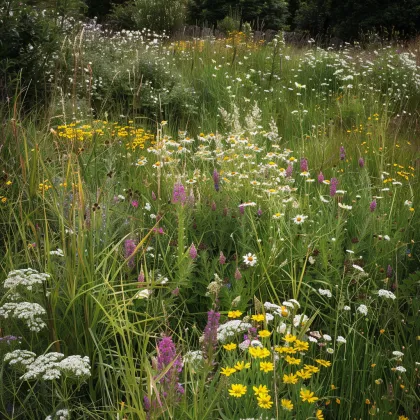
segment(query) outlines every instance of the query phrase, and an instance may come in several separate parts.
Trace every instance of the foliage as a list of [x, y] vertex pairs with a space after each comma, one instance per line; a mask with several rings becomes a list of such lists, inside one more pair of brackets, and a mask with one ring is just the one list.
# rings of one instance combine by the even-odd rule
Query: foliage
[[238, 1], [234, 0], [227, 1], [217, 0], [191, 0], [189, 6], [189, 21], [194, 24], [205, 22], [210, 25], [215, 25], [218, 21], [222, 21], [226, 16], [235, 15], [240, 15], [241, 23], [250, 22], [256, 28], [273, 29], [277, 30], [282, 29], [286, 21], [288, 15], [287, 8], [287, 3], [283, 0], [271, 0], [262, 2], [254, 0], [242, 0]]
[[170, 33], [182, 26], [185, 20], [186, 7], [185, 0], [136, 0], [118, 5], [114, 5], [109, 19], [112, 24], [119, 29], [125, 29], [138, 30], [149, 29], [161, 33], [163, 32]]
[[238, 31], [225, 38], [172, 41], [150, 31], [101, 31], [96, 25], [87, 25], [60, 44], [60, 54], [49, 63], [55, 71], [47, 88], [59, 92], [48, 108], [39, 102], [32, 113], [19, 114], [20, 97], [16, 95], [1, 108], [2, 134], [0, 141], [0, 321], [0, 416], [6, 418], [134, 418], [138, 419], [333, 418], [417, 418], [419, 414], [418, 329], [419, 292], [418, 137], [417, 111], [420, 100], [420, 72], [416, 48], [392, 44], [382, 47], [323, 49], [309, 43], [302, 49], [286, 45], [280, 32], [270, 43], [256, 41]]

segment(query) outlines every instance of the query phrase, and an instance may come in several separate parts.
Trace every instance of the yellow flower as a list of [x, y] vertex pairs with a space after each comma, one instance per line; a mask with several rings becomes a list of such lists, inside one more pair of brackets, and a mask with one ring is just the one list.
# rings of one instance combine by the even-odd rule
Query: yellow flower
[[371, 403], [369, 399], [366, 399], [365, 402], [365, 404], [370, 405]]
[[296, 384], [298, 381], [298, 377], [292, 373], [290, 375], [284, 374], [282, 379], [284, 383], [289, 384]]
[[296, 340], [294, 343], [294, 348], [298, 351], [308, 351], [309, 347], [309, 343], [304, 341]]
[[260, 407], [265, 409], [269, 409], [272, 407], [273, 403], [271, 400], [271, 396], [267, 394], [262, 394], [257, 397], [258, 405]]
[[331, 390], [335, 390], [338, 389], [334, 384], [331, 384]]
[[237, 371], [241, 371], [241, 370], [250, 368], [251, 364], [249, 363], [250, 362], [246, 363], [243, 361], [239, 362], [237, 362], [234, 367]]
[[313, 403], [318, 400], [318, 397], [314, 396], [314, 392], [310, 392], [312, 391], [306, 389], [306, 390], [301, 389], [300, 392], [300, 396], [303, 402], [308, 401], [306, 402]]
[[258, 336], [262, 338], [265, 338], [270, 336], [272, 334], [267, 330], [262, 330], [258, 332]]
[[285, 306], [281, 306], [281, 316], [283, 317], [287, 317], [288, 315], [288, 311], [286, 307]]
[[319, 359], [315, 359], [315, 361], [319, 364], [324, 367], [329, 367], [331, 366], [331, 362], [325, 360]]
[[285, 359], [287, 363], [289, 363], [291, 365], [296, 365], [300, 364], [301, 360], [302, 359], [299, 359], [292, 357], [288, 355]]
[[231, 318], [237, 318], [241, 316], [242, 314], [242, 312], [238, 310], [234, 311], [229, 311], [228, 313], [228, 317]]
[[230, 344], [223, 345], [223, 348], [229, 351], [233, 350], [237, 348], [237, 345], [234, 343], [228, 343]]
[[381, 333], [379, 334], [384, 334], [385, 333], [385, 329], [381, 329], [379, 332]]
[[299, 377], [303, 379], [307, 379], [311, 378], [312, 374], [309, 370], [302, 369], [298, 371], [297, 370], [296, 375]]
[[312, 373], [317, 373], [321, 370], [317, 367], [312, 365], [306, 365], [305, 363], [304, 368], [304, 369]]
[[231, 375], [236, 372], [236, 369], [228, 367], [224, 368], [221, 369], [221, 374], [227, 376], [227, 377]]
[[265, 316], [262, 314], [255, 314], [257, 315], [252, 315], [251, 319], [257, 322], [263, 322], [265, 320]]
[[296, 336], [289, 334], [287, 334], [284, 338], [285, 341], [290, 343], [296, 341], [297, 337], [296, 339]]
[[247, 387], [241, 384], [232, 384], [230, 389], [229, 390], [229, 394], [234, 397], [239, 398], [247, 392]]
[[269, 350], [265, 348], [255, 347], [249, 347], [249, 353], [252, 357], [257, 358], [265, 358], [271, 355]]
[[403, 415], [400, 415], [398, 419], [399, 420], [409, 420], [409, 418]]
[[297, 352], [297, 350], [292, 347], [289, 347], [284, 346], [280, 347], [277, 347], [276, 346], [275, 351], [281, 354], [285, 353], [290, 354], [296, 354]]
[[255, 396], [259, 397], [257, 396], [268, 394], [269, 391], [266, 385], [260, 385], [257, 387], [253, 386], [253, 388], [255, 395]]
[[269, 362], [261, 362], [260, 365], [260, 370], [266, 373], [267, 373], [274, 370], [274, 366], [273, 363]]
[[318, 409], [316, 412], [316, 419], [319, 420], [324, 420], [324, 416], [323, 415], [322, 410]]
[[341, 404], [341, 400], [337, 398], [336, 401], [337, 404]]
[[287, 399], [281, 399], [281, 405], [283, 409], [290, 411], [294, 408], [294, 406], [291, 400]]

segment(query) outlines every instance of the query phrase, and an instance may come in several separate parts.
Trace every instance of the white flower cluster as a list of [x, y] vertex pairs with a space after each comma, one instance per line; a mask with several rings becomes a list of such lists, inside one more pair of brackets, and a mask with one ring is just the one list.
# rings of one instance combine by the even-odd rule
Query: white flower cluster
[[357, 308], [357, 312], [361, 313], [361, 314], [366, 316], [368, 312], [368, 309], [366, 305], [362, 304]]
[[49, 278], [50, 278], [50, 274], [42, 273], [30, 268], [26, 269], [14, 270], [9, 273], [4, 283], [4, 288], [13, 291], [15, 291], [17, 287], [21, 286], [29, 291], [33, 290], [33, 286], [41, 284]]
[[203, 361], [204, 360], [203, 353], [202, 351], [198, 350], [194, 351], [189, 351], [184, 355], [183, 359], [183, 363], [185, 364], [189, 364], [194, 368], [198, 368]]
[[12, 365], [19, 365], [24, 367], [26, 371], [20, 378], [22, 380], [29, 380], [41, 378], [45, 380], [50, 380], [59, 379], [62, 375], [79, 378], [86, 378], [90, 376], [90, 361], [88, 356], [82, 357], [78, 355], [69, 356], [65, 359], [64, 354], [55, 352], [48, 353], [37, 357], [35, 353], [24, 350], [16, 350], [5, 355], [4, 361]]
[[64, 254], [62, 249], [58, 248], [57, 249], [57, 250], [50, 251], [49, 253], [50, 255], [54, 255], [62, 257], [64, 257]]
[[0, 307], [0, 317], [7, 318], [13, 318], [20, 319], [24, 320], [29, 329], [34, 332], [38, 332], [46, 326], [45, 322], [40, 318], [42, 316], [46, 314], [45, 309], [37, 303], [23, 302], [16, 303], [14, 302], [9, 302]]
[[4, 362], [9, 362], [10, 365], [19, 365], [17, 366], [23, 365], [23, 367], [27, 367], [25, 366], [32, 364], [36, 357], [36, 354], [30, 351], [24, 350], [16, 350], [14, 351], [6, 354], [4, 358]]
[[47, 416], [45, 420], [68, 420], [70, 415], [70, 413], [68, 409], [59, 409], [55, 414]]
[[378, 292], [378, 295], [381, 297], [385, 297], [383, 298], [395, 300], [396, 298], [395, 294], [390, 291], [382, 289], [381, 288]]
[[238, 333], [246, 331], [253, 326], [252, 325], [241, 320], [232, 320], [220, 325], [217, 330], [217, 340], [223, 343], [230, 337], [234, 336]]
[[329, 298], [333, 297], [332, 296], [332, 294], [330, 290], [326, 289], [320, 289], [322, 288], [318, 289], [318, 293], [319, 291], [320, 295], [325, 296]]

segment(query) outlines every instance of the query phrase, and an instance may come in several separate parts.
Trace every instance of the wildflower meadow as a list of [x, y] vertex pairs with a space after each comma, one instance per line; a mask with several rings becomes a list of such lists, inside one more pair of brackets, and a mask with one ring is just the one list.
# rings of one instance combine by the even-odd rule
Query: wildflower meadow
[[310, 40], [300, 47], [287, 44], [281, 31], [270, 40], [255, 40], [251, 31], [231, 32], [226, 36], [179, 40], [152, 31], [108, 30], [97, 25], [72, 23], [53, 54], [43, 51], [47, 70], [33, 83], [37, 89], [35, 105], [26, 106], [32, 86], [22, 86], [0, 106], [0, 419], [225, 419], [338, 419], [414, 420], [420, 417], [420, 227], [419, 223], [420, 115], [420, 43], [391, 41], [362, 46], [356, 42], [333, 47]]

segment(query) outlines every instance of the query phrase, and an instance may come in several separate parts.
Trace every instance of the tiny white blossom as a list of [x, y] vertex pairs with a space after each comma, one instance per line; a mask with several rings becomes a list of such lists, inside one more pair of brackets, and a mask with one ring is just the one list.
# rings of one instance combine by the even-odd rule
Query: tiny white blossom
[[403, 366], [399, 366], [395, 368], [395, 370], [402, 373], [406, 372], [406, 368], [403, 367]]
[[385, 297], [383, 298], [395, 300], [396, 298], [395, 294], [390, 291], [382, 289], [381, 288], [378, 292], [378, 295], [381, 297]]
[[318, 289], [318, 292], [323, 296], [328, 296], [326, 297], [331, 298], [332, 296], [332, 292], [331, 294], [330, 290], [326, 289], [320, 289], [322, 288]]
[[244, 256], [243, 257], [244, 263], [249, 266], [255, 266], [257, 262], [257, 257], [253, 254], [249, 253]]
[[338, 343], [342, 343], [344, 344], [346, 343], [346, 339], [344, 337], [340, 336], [338, 336], [336, 340]]
[[361, 313], [361, 314], [366, 316], [368, 312], [368, 309], [366, 305], [362, 304], [357, 308], [357, 312]]

